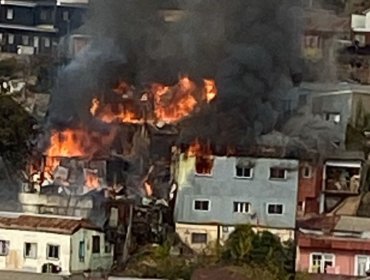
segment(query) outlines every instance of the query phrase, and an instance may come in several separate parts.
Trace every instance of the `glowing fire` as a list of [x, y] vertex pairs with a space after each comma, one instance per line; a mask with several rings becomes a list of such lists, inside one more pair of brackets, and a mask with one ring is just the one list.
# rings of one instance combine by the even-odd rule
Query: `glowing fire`
[[151, 185], [147, 182], [144, 183], [146, 194], [149, 198], [150, 197], [153, 195], [153, 190]]
[[[127, 108], [122, 104], [117, 104], [115, 112], [113, 112], [113, 107], [109, 104], [105, 105], [103, 108], [99, 108], [100, 105], [96, 106], [96, 101], [94, 104], [94, 100], [97, 100], [95, 97], [93, 100], [92, 106], [90, 110], [91, 113], [102, 121], [106, 123], [111, 123], [115, 122], [124, 123], [139, 123], [144, 121], [138, 117], [133, 111]], [[97, 108], [94, 111], [93, 108]]]
[[218, 91], [217, 90], [216, 85], [214, 80], [210, 80], [204, 79], [204, 87], [205, 95], [207, 102], [208, 103], [214, 99], [217, 95]]
[[100, 185], [99, 178], [96, 171], [87, 171], [85, 174], [85, 186], [91, 189], [94, 189], [99, 188]]
[[49, 157], [57, 158], [60, 157], [90, 157], [112, 142], [114, 138], [116, 133], [116, 129], [112, 128], [109, 134], [104, 135], [100, 133], [96, 132], [89, 132], [83, 129], [68, 129], [61, 131], [53, 131], [50, 140], [50, 144], [46, 154]]
[[152, 91], [154, 96], [155, 104], [155, 114], [157, 119], [163, 121], [170, 123], [175, 122], [191, 114], [195, 108], [197, 104], [195, 97], [193, 96], [196, 89], [196, 85], [187, 77], [183, 77], [185, 78], [181, 78], [178, 84], [172, 87], [165, 86], [156, 84], [152, 86]]

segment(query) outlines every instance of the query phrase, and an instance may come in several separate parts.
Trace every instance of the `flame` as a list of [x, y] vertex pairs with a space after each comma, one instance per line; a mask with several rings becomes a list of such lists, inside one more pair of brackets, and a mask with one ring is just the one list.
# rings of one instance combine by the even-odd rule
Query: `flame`
[[116, 134], [116, 129], [112, 128], [108, 134], [103, 134], [96, 132], [90, 132], [80, 128], [78, 129], [68, 129], [61, 131], [53, 130], [50, 140], [50, 144], [46, 154], [49, 157], [57, 158], [64, 157], [90, 157], [103, 148], [110, 145], [114, 138]]
[[96, 98], [95, 97], [92, 101], [92, 105], [90, 109], [90, 110], [91, 113], [94, 117], [100, 105], [100, 101]]
[[154, 96], [155, 106], [155, 115], [157, 119], [165, 122], [170, 123], [178, 121], [192, 113], [196, 106], [197, 102], [193, 95], [196, 89], [195, 85], [188, 77], [184, 77], [179, 80], [178, 84], [172, 87], [156, 84], [152, 85], [152, 91]]
[[213, 80], [204, 79], [204, 87], [205, 95], [207, 102], [208, 103], [214, 99], [217, 95], [218, 91], [216, 87], [215, 81]]
[[93, 115], [100, 119], [102, 121], [106, 123], [111, 123], [115, 122], [124, 123], [140, 123], [144, 121], [136, 115], [133, 111], [127, 108], [122, 104], [118, 104], [116, 109], [116, 113], [114, 113], [111, 105], [107, 104], [103, 109], [99, 110], [99, 113], [95, 112]]
[[45, 163], [44, 172], [47, 173], [52, 174], [59, 165], [60, 163], [60, 159], [53, 157], [46, 157], [45, 159]]
[[93, 172], [89, 171], [85, 173], [85, 186], [89, 188], [90, 189], [95, 189], [100, 187], [99, 176], [98, 178], [97, 172]]
[[151, 185], [147, 182], [144, 183], [146, 193], [148, 197], [151, 197], [153, 194], [153, 189]]

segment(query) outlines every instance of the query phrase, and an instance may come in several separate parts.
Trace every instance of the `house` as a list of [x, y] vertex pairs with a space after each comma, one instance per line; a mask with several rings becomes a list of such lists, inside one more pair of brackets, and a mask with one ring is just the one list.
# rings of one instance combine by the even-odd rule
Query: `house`
[[235, 225], [248, 223], [254, 226], [256, 230], [263, 230], [267, 229], [276, 234], [283, 240], [293, 239], [295, 226], [298, 189], [298, 174], [299, 164], [297, 159], [208, 156], [210, 157], [181, 154], [178, 164], [177, 178], [178, 190], [174, 213], [177, 232], [182, 240], [194, 249], [202, 249], [210, 242], [226, 239]]
[[2, 0], [0, 3], [0, 34], [1, 48], [2, 52], [6, 52], [22, 54], [51, 54], [55, 53], [59, 38], [69, 33], [82, 25], [87, 6], [87, 0], [55, 0], [37, 1], [33, 0], [23, 1], [18, 1]]
[[313, 273], [340, 275], [353, 276], [365, 276], [365, 272], [370, 269], [370, 219], [361, 217], [351, 216], [340, 216], [333, 215], [312, 218], [298, 223], [297, 246], [297, 270]]
[[46, 273], [54, 273], [64, 275], [70, 275], [87, 271], [108, 270], [111, 266], [113, 262], [113, 252], [111, 244], [105, 241], [104, 233], [96, 226], [87, 220], [79, 218], [44, 215], [36, 215], [17, 213], [1, 213], [0, 218], [0, 270], [25, 272]]

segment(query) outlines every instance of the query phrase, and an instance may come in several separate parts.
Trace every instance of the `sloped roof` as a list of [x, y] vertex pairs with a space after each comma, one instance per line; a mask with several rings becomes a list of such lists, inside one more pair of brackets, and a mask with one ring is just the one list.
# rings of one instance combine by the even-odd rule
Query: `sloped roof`
[[66, 234], [72, 234], [82, 228], [96, 230], [100, 231], [100, 228], [93, 224], [89, 221], [85, 219], [82, 219], [71, 217], [56, 216], [42, 215], [20, 214], [8, 215], [4, 214], [0, 216], [0, 228], [7, 229], [15, 229], [29, 231], [47, 232], [51, 233]]

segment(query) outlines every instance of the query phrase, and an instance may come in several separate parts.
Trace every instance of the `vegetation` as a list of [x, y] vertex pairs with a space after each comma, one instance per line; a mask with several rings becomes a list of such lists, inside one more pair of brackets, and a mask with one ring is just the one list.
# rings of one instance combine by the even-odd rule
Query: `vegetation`
[[15, 167], [22, 167], [28, 151], [28, 146], [27, 144], [31, 135], [33, 122], [28, 113], [24, 111], [22, 107], [15, 102], [8, 96], [0, 96], [0, 155], [5, 160], [11, 163]]
[[[125, 271], [127, 275], [135, 277], [142, 277], [171, 279], [191, 279], [192, 274], [198, 269], [205, 269], [210, 268], [227, 270], [231, 273], [240, 276], [236, 279], [251, 279], [280, 280], [291, 279], [294, 273], [294, 247], [292, 242], [282, 244], [278, 237], [269, 232], [265, 231], [256, 234], [249, 225], [242, 225], [237, 227], [223, 246], [210, 245], [203, 254], [197, 255], [177, 255], [171, 254], [172, 247], [173, 242], [169, 240], [162, 245], [157, 247], [147, 249], [136, 256], [129, 264]], [[298, 279], [306, 279], [304, 275], [300, 275]]]

